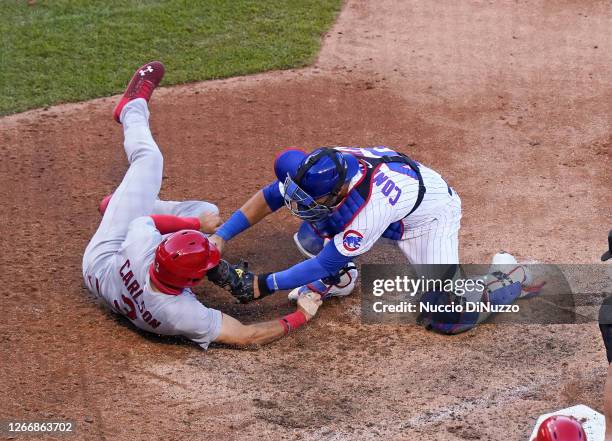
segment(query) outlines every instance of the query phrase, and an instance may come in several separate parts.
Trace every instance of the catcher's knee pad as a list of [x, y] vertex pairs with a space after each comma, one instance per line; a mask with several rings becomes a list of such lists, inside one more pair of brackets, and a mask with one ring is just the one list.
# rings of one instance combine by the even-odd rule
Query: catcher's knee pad
[[308, 222], [304, 221], [294, 236], [294, 241], [300, 252], [306, 257], [311, 258], [318, 254], [322, 249], [325, 243], [325, 239], [317, 233]]
[[461, 305], [465, 304], [465, 299], [452, 293], [441, 291], [431, 291], [424, 294], [420, 300], [422, 312], [416, 321], [429, 329], [444, 334], [458, 334], [471, 329], [478, 324], [478, 312], [469, 312], [461, 311], [456, 308], [445, 308], [446, 306]]

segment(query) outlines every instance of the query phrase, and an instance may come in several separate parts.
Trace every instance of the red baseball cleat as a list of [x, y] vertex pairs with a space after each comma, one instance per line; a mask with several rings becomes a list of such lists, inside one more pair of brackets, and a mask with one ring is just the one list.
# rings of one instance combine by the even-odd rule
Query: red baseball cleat
[[113, 114], [115, 120], [119, 123], [121, 123], [120, 119], [121, 111], [126, 104], [133, 99], [142, 98], [149, 102], [154, 89], [158, 86], [162, 79], [165, 71], [164, 66], [160, 61], [152, 61], [142, 66], [135, 72], [126, 89], [121, 99], [115, 108]]

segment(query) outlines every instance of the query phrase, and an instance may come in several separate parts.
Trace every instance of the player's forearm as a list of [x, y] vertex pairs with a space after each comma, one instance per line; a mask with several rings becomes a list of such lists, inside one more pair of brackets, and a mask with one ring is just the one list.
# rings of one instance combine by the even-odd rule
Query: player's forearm
[[150, 215], [154, 222], [156, 229], [162, 234], [166, 234], [178, 231], [184, 229], [200, 230], [201, 224], [199, 218], [195, 217], [180, 217], [172, 215], [164, 215], [158, 214], [156, 215]]
[[288, 334], [292, 331], [306, 324], [308, 320], [305, 313], [298, 309], [298, 310], [291, 314], [286, 315], [279, 320], [275, 320], [270, 322], [258, 323], [247, 326], [249, 334], [249, 344], [257, 344], [261, 345], [269, 343], [278, 339]]
[[269, 214], [272, 213], [272, 209], [268, 205], [265, 198], [262, 190], [260, 190], [251, 197], [240, 209], [248, 220], [251, 226], [256, 224]]
[[267, 275], [261, 275], [266, 277], [266, 285], [270, 291], [287, 290], [301, 286], [329, 276], [333, 274], [321, 266], [316, 257], [301, 262], [285, 270]]
[[285, 333], [284, 328], [278, 320], [259, 323], [248, 325], [244, 325], [234, 318], [225, 314], [224, 313], [222, 326], [220, 335], [215, 340], [215, 342], [236, 346], [246, 346], [258, 344], [266, 344], [281, 338]]
[[[287, 334], [291, 331], [298, 328], [307, 322], [308, 318], [304, 312], [298, 309], [296, 312], [287, 315], [280, 319], [266, 322], [244, 325], [234, 318], [224, 314], [222, 324], [221, 333], [215, 341], [221, 343], [238, 346], [261, 345], [273, 342]], [[316, 313], [316, 310], [309, 317]]]
[[272, 212], [263, 195], [262, 191], [259, 191], [248, 200], [240, 209], [236, 210], [224, 224], [216, 230], [215, 234], [226, 242], [257, 223], [266, 216]]
[[278, 320], [269, 321], [269, 322], [258, 323], [245, 326], [248, 329], [244, 344], [242, 345], [263, 345], [279, 339], [285, 335], [285, 329]]
[[608, 368], [608, 373], [605, 387], [604, 392], [604, 409], [606, 420], [606, 430], [605, 441], [612, 441], [612, 362]]
[[266, 276], [266, 283], [268, 290], [272, 291], [292, 289], [336, 274], [353, 258], [340, 254], [333, 243], [329, 242], [319, 254], [313, 258], [301, 262], [283, 271], [274, 273]]

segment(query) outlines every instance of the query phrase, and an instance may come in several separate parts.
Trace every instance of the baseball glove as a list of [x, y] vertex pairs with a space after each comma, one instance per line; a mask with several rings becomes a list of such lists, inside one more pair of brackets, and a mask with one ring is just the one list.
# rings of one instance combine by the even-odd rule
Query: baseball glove
[[[246, 303], [255, 300], [254, 293], [255, 274], [249, 271], [247, 262], [241, 261], [237, 264], [233, 265], [221, 258], [219, 265], [207, 272], [207, 278], [215, 284], [227, 290], [237, 299], [242, 303]], [[266, 294], [262, 293], [257, 299], [264, 297]]]

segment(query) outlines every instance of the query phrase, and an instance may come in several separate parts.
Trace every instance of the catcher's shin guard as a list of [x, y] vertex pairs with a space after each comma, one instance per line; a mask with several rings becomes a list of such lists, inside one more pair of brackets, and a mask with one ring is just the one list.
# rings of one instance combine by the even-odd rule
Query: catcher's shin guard
[[324, 238], [317, 233], [308, 222], [304, 221], [298, 230], [294, 235], [294, 241], [299, 251], [307, 258], [311, 258], [318, 254], [322, 249], [325, 243]]
[[[471, 329], [489, 318], [493, 312], [489, 312], [486, 308], [479, 308], [478, 305], [486, 305], [494, 310], [499, 306], [513, 304], [517, 299], [537, 295], [545, 283], [535, 284], [528, 269], [525, 265], [520, 265], [512, 255], [503, 252], [495, 255], [490, 269], [490, 273], [474, 279], [484, 284], [484, 289], [476, 289], [458, 296], [452, 293], [434, 291], [426, 293], [421, 297], [421, 303], [428, 305], [428, 308], [437, 312], [426, 312], [419, 315], [418, 322], [430, 329], [445, 334], [457, 334]], [[464, 307], [461, 311], [455, 308], [447, 310], [438, 307], [453, 304], [459, 304]]]

